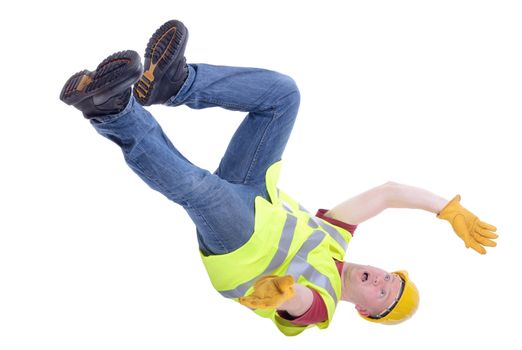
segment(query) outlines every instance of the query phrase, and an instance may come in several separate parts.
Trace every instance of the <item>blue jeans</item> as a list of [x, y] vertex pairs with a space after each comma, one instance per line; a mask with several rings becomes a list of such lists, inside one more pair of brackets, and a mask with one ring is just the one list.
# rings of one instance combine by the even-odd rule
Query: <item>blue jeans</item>
[[299, 105], [300, 95], [295, 83], [290, 77], [272, 71], [253, 68], [243, 68], [194, 64], [189, 66], [188, 78], [178, 93], [164, 104], [172, 107], [184, 105], [194, 109], [217, 107], [248, 113], [234, 134], [216, 171], [212, 173], [193, 164], [176, 149], [151, 114], [135, 101], [132, 96], [126, 108], [120, 113], [96, 119], [91, 119], [91, 123], [100, 134], [111, 140], [121, 147], [126, 162], [148, 185], [184, 208], [195, 224], [199, 246], [204, 255], [224, 254], [235, 250], [248, 241], [254, 230], [254, 200], [256, 196], [261, 196], [268, 200], [265, 183], [265, 173], [270, 165], [280, 160], [294, 124]]

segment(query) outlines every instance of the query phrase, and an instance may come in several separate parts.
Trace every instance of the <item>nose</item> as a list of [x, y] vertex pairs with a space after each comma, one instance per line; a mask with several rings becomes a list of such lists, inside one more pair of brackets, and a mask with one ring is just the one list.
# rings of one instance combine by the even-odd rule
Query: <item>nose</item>
[[381, 286], [384, 282], [384, 278], [380, 276], [376, 275], [373, 277], [372, 284], [375, 286]]

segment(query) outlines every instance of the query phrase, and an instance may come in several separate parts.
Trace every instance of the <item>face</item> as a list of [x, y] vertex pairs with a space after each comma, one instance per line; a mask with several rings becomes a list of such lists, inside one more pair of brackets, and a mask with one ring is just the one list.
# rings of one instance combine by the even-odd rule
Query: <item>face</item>
[[346, 262], [343, 273], [343, 299], [352, 302], [362, 314], [377, 315], [392, 305], [400, 292], [401, 282], [401, 278], [397, 275], [375, 267], [366, 265], [360, 265]]

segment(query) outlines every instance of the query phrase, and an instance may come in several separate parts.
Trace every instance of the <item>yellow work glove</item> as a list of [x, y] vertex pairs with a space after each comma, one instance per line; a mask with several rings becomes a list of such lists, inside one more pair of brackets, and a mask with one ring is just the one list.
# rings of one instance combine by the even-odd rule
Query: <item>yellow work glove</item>
[[464, 241], [466, 248], [471, 248], [481, 254], [486, 254], [486, 250], [483, 246], [495, 247], [497, 244], [490, 239], [495, 239], [499, 236], [492, 232], [496, 232], [496, 227], [487, 223], [480, 221], [476, 216], [466, 209], [460, 204], [461, 195], [457, 195], [437, 214], [437, 218], [449, 221], [457, 235]]
[[249, 295], [245, 297], [241, 297], [239, 301], [241, 304], [254, 309], [258, 308], [267, 309], [274, 309], [293, 297], [295, 292], [293, 288], [294, 280], [292, 276], [288, 275], [284, 276], [268, 275], [269, 276], [264, 276], [257, 280], [254, 285], [254, 291]]

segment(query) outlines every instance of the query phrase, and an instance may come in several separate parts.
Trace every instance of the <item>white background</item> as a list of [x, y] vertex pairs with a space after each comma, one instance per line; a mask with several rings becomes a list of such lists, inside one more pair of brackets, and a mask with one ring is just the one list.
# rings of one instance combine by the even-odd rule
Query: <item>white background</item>
[[[350, 348], [437, 349], [441, 347], [487, 349], [517, 342], [519, 325], [508, 318], [521, 314], [520, 233], [520, 179], [522, 64], [522, 13], [519, 1], [226, 1], [76, 1], [11, 2], [1, 13], [1, 79], [0, 174], [0, 349], [178, 349], [183, 347], [209, 349], [297, 349]], [[261, 67], [289, 74], [297, 81], [303, 96], [299, 116], [285, 153], [279, 186], [298, 199], [309, 211], [328, 207], [389, 180], [425, 188], [449, 200], [459, 192], [463, 205], [498, 228], [498, 246], [483, 257], [465, 248], [448, 223], [420, 210], [392, 209], [359, 226], [346, 260], [392, 270], [406, 268], [421, 291], [421, 306], [412, 320], [392, 328], [361, 321], [351, 304], [341, 303], [328, 330], [313, 329], [293, 338], [282, 336], [273, 324], [214, 292], [198, 255], [195, 231], [185, 211], [149, 188], [126, 167], [119, 148], [97, 134], [77, 110], [58, 101], [62, 85], [76, 71], [92, 69], [113, 51], [132, 49], [142, 54], [152, 32], [172, 17], [182, 20], [191, 31], [186, 53], [189, 62]], [[153, 105], [150, 109], [176, 146], [196, 164], [214, 170], [243, 114], [216, 109], [199, 111]]]

